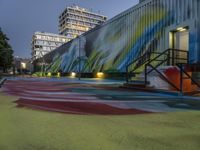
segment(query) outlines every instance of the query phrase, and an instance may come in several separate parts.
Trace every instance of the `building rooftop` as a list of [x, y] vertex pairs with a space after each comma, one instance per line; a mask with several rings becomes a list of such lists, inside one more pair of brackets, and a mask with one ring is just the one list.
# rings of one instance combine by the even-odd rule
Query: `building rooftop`
[[38, 34], [50, 36], [55, 36], [62, 37], [66, 38], [66, 36], [61, 35], [53, 33], [43, 32], [38, 31], [33, 34]]
[[84, 12], [85, 12], [99, 16], [108, 18], [106, 16], [101, 14], [100, 11], [98, 13], [93, 11], [86, 8], [85, 8], [75, 5], [71, 6], [69, 6], [64, 9], [60, 14], [62, 14], [59, 16], [62, 16], [63, 12], [64, 12], [68, 9], [73, 9], [78, 10]]

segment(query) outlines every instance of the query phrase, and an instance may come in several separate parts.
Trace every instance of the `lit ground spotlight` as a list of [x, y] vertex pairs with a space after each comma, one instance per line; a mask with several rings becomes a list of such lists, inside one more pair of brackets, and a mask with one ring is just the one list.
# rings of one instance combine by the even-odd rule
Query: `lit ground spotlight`
[[72, 78], [75, 78], [76, 77], [76, 73], [74, 72], [72, 72], [71, 75]]
[[53, 76], [52, 75], [50, 71], [47, 75], [49, 77]]
[[61, 73], [59, 71], [57, 74], [58, 79], [59, 78], [61, 77]]
[[97, 74], [97, 78], [103, 78], [104, 77], [104, 73], [102, 72], [98, 72]]

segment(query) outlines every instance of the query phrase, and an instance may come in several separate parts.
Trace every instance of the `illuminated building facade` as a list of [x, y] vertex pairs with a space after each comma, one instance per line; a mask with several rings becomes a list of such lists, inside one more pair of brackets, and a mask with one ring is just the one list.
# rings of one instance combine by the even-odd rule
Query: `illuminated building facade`
[[84, 8], [82, 8], [78, 6], [71, 6], [73, 7], [68, 7], [63, 11], [59, 17], [59, 32], [61, 35], [65, 35], [69, 40], [73, 39], [82, 34], [103, 23], [106, 21], [107, 17], [90, 11]]
[[41, 57], [42, 57], [46, 54], [59, 47], [63, 44], [69, 41], [65, 36], [55, 34], [51, 33], [41, 32], [35, 32], [32, 38], [32, 54], [31, 52], [32, 57], [32, 61], [33, 61]]

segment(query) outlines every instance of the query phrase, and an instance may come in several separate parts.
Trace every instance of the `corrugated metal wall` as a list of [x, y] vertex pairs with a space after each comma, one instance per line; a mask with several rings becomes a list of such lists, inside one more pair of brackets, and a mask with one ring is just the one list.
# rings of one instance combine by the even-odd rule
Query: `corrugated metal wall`
[[[53, 61], [48, 67], [48, 70], [54, 72], [61, 69], [64, 72], [78, 71], [78, 64], [81, 63], [81, 71], [84, 72], [103, 71], [110, 72], [125, 72], [126, 66], [136, 58], [144, 54], [145, 52], [162, 51], [170, 47], [169, 40], [169, 32], [175, 30], [179, 27], [186, 26], [189, 28], [189, 37], [190, 63], [197, 63], [200, 59], [200, 24], [199, 20], [200, 12], [198, 8], [200, 8], [200, 4], [199, 0], [147, 0], [122, 13], [105, 23], [101, 26], [96, 28], [89, 32], [84, 34], [81, 38], [84, 39], [85, 46], [82, 46], [81, 51], [79, 46], [74, 46], [77, 44], [83, 45], [75, 40], [69, 43], [65, 53], [59, 53], [59, 47], [57, 51], [58, 51], [56, 62]], [[55, 68], [55, 63], [59, 66], [60, 67]], [[80, 49], [81, 53], [77, 53]], [[52, 65], [55, 69], [52, 70]], [[80, 43], [83, 40], [79, 40]], [[83, 60], [80, 59], [81, 56]]]

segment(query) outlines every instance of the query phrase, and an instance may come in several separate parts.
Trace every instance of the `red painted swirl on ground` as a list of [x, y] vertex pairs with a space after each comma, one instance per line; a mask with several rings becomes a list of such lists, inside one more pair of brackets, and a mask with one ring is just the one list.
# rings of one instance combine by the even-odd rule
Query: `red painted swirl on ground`
[[[6, 82], [3, 88], [3, 91], [11, 95], [17, 96], [20, 98], [16, 102], [18, 107], [25, 107], [33, 109], [50, 111], [64, 113], [72, 114], [93, 115], [120, 115], [139, 114], [150, 113], [150, 112], [142, 110], [135, 109], [125, 108], [115, 107], [109, 104], [113, 100], [107, 102], [99, 98], [96, 93], [90, 94], [92, 93], [82, 93], [72, 92], [72, 88], [79, 88], [86, 89], [90, 88], [97, 89], [104, 89], [102, 90], [110, 89], [106, 92], [112, 92], [112, 90], [120, 90], [117, 88], [113, 88], [94, 85], [88, 85], [73, 83], [69, 83], [64, 84], [53, 82], [26, 81], [15, 80], [11, 80]], [[117, 102], [115, 100], [115, 106], [117, 106]]]

